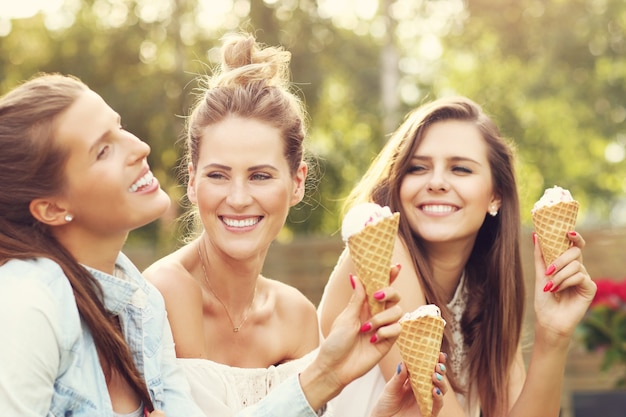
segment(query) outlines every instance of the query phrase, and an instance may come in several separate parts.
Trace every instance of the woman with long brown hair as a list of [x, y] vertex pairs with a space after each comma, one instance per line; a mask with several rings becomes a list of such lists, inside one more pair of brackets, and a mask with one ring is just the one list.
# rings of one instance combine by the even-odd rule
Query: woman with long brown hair
[[[393, 285], [402, 295], [401, 305], [404, 311], [411, 311], [421, 305], [430, 303], [439, 305], [447, 322], [442, 350], [449, 354], [448, 378], [456, 395], [445, 396], [442, 416], [487, 417], [520, 416], [557, 416], [560, 408], [560, 395], [567, 347], [575, 327], [585, 312], [595, 293], [595, 285], [583, 266], [581, 251], [585, 243], [581, 235], [573, 231], [567, 234], [573, 245], [550, 265], [545, 265], [539, 249], [535, 244], [535, 334], [532, 357], [527, 377], [520, 346], [525, 297], [520, 254], [520, 216], [512, 147], [501, 137], [497, 127], [475, 102], [463, 97], [449, 97], [427, 103], [411, 113], [392, 136], [348, 199], [348, 205], [370, 200], [402, 214], [393, 258], [404, 267]], [[339, 277], [354, 269], [349, 253], [345, 250], [329, 280], [319, 309], [323, 333], [327, 335], [332, 321], [345, 304], [349, 292]], [[400, 356], [395, 347], [368, 376], [350, 385], [336, 401], [337, 408], [353, 403], [355, 393], [375, 398]]]

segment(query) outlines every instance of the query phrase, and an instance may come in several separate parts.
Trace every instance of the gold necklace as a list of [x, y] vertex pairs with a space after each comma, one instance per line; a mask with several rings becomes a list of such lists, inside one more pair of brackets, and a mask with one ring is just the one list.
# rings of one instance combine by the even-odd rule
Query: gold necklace
[[200, 259], [205, 281], [209, 289], [212, 294], [222, 306], [224, 309], [235, 333], [239, 332], [241, 328], [246, 321], [250, 310], [254, 301], [256, 294], [256, 283], [255, 285], [251, 300], [247, 307], [243, 318], [239, 325], [235, 326], [234, 322], [225, 304], [217, 295], [213, 289], [205, 269], [204, 262], [204, 258], [202, 255], [200, 248], [200, 243], [199, 241], [197, 249]]

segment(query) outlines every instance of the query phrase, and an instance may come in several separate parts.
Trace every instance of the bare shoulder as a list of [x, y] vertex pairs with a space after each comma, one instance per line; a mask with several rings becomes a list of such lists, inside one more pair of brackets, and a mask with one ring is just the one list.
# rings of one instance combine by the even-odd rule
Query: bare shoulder
[[184, 247], [158, 260], [143, 271], [144, 277], [154, 285], [161, 292], [167, 303], [172, 297], [181, 298], [188, 297], [199, 292], [199, 285], [190, 272], [185, 256], [186, 248]]
[[268, 287], [275, 295], [276, 309], [281, 312], [285, 312], [289, 314], [295, 314], [307, 316], [312, 316], [316, 319], [317, 318], [316, 309], [313, 303], [300, 291], [295, 287], [274, 279], [264, 278], [265, 282]]

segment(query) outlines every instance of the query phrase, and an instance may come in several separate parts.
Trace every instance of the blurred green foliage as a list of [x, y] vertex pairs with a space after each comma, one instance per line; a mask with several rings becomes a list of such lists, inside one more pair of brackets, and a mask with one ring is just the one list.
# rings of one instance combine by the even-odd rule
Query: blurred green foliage
[[[186, 113], [194, 100], [195, 76], [211, 71], [221, 35], [232, 30], [251, 30], [263, 44], [282, 45], [292, 53], [292, 78], [310, 113], [308, 148], [312, 170], [307, 199], [292, 211], [280, 239], [287, 239], [294, 234], [336, 234], [340, 226], [342, 201], [407, 111], [422, 102], [446, 94], [463, 94], [477, 101], [495, 118], [504, 135], [516, 143], [524, 222], [530, 222], [529, 209], [545, 188], [556, 184], [570, 189], [582, 206], [579, 224], [626, 224], [625, 191], [626, 104], [626, 3], [620, 0], [508, 0], [497, 2], [482, 0], [382, 0], [374, 13], [360, 13], [355, 9], [333, 14], [328, 11], [333, 2], [308, 0], [237, 0], [220, 2], [183, 0], [66, 0], [66, 6], [52, 14], [0, 22], [0, 93], [41, 71], [74, 74], [83, 80], [121, 114], [126, 128], [151, 144], [150, 165], [175, 203], [164, 219], [131, 234], [130, 241], [151, 246], [162, 253], [177, 245], [180, 232], [175, 220], [183, 211], [185, 186], [177, 168], [182, 150], [180, 140]], [[217, 4], [230, 5], [217, 24], [208, 25], [208, 20], [217, 19]]]

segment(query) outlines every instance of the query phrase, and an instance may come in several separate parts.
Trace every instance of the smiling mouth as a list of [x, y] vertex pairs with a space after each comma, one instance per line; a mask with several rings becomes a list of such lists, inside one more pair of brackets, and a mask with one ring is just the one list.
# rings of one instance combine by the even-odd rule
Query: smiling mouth
[[423, 205], [421, 208], [422, 211], [429, 213], [443, 214], [444, 213], [451, 213], [457, 211], [457, 208], [453, 206], [447, 205]]
[[140, 178], [134, 183], [129, 187], [128, 191], [132, 193], [134, 193], [143, 188], [153, 183], [154, 177], [153, 173], [149, 170], [145, 175]]
[[254, 217], [243, 219], [232, 219], [224, 217], [221, 217], [222, 222], [228, 226], [231, 227], [241, 228], [254, 226], [261, 221], [262, 217]]

